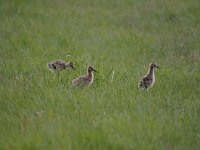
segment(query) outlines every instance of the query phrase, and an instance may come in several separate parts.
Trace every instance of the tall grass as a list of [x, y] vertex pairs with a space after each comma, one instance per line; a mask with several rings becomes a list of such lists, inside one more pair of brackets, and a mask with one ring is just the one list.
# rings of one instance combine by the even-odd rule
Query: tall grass
[[[9, 1], [0, 1], [0, 103], [0, 149], [123, 149], [181, 149], [199, 149], [200, 145], [200, 91], [200, 2], [196, 0], [167, 0], [163, 1], [155, 0], [146, 1], [142, 0], [79, 0], [75, 1], [71, 0], [46, 0], [41, 1], [37, 0], [31, 1], [17, 0]], [[86, 64], [92, 64], [99, 73], [95, 75], [94, 83], [91, 87], [80, 89], [70, 89], [71, 80], [86, 72]], [[148, 92], [142, 92], [137, 89], [138, 82], [145, 73], [150, 62], [156, 62], [162, 69], [156, 71], [156, 82], [153, 88]], [[60, 59], [76, 62], [76, 71], [63, 71], [54, 77], [46, 68], [46, 63], [55, 59]], [[112, 82], [112, 74], [108, 74], [114, 70], [115, 74]], [[66, 59], [65, 54], [72, 55]]]

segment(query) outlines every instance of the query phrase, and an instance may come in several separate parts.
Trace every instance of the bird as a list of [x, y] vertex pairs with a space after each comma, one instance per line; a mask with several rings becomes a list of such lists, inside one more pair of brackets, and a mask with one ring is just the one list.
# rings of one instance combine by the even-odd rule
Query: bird
[[55, 72], [53, 73], [59, 72], [66, 69], [72, 69], [76, 70], [74, 67], [73, 63], [70, 61], [71, 62], [66, 62], [62, 60], [54, 60], [54, 61], [47, 63], [47, 67], [50, 71]]
[[153, 86], [155, 82], [155, 78], [154, 69], [156, 68], [160, 69], [160, 67], [158, 67], [155, 63], [151, 63], [149, 67], [149, 69], [147, 75], [145, 75], [142, 79], [142, 81], [141, 79], [138, 85], [139, 88], [145, 90], [152, 88], [152, 86]]
[[87, 67], [87, 71], [86, 75], [81, 76], [76, 78], [72, 80], [72, 87], [79, 86], [79, 87], [84, 86], [88, 86], [92, 85], [94, 77], [93, 72], [97, 72], [94, 68], [93, 66], [89, 65]]

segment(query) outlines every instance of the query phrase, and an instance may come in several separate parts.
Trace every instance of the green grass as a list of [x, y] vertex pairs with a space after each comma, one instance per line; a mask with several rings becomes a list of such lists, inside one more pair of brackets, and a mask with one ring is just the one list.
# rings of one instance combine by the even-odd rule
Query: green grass
[[[0, 150], [14, 149], [18, 150], [27, 149], [104, 149], [124, 149], [179, 150], [197, 150], [200, 146], [200, 18], [200, 0], [151, 0], [147, 1], [143, 0], [63, 0], [26, 0], [10, 0], [6, 1], [0, 0], [0, 7], [0, 139]], [[84, 73], [86, 64], [92, 64], [99, 73], [95, 75], [94, 83], [91, 87], [83, 89], [68, 89], [72, 79]], [[156, 82], [153, 88], [147, 92], [140, 91], [136, 88], [139, 80], [146, 73], [149, 62], [156, 62], [162, 69], [156, 71]], [[53, 75], [46, 68], [46, 63], [55, 59], [61, 59], [76, 62], [77, 71], [63, 71], [53, 79]], [[114, 79], [111, 83], [111, 76], [107, 75], [113, 70], [115, 71]], [[65, 58], [66, 54], [70, 53], [71, 57]]]

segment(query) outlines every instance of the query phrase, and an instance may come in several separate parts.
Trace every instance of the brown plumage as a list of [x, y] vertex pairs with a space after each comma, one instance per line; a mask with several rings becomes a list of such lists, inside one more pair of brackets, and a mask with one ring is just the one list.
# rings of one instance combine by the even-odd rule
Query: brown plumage
[[139, 81], [138, 87], [142, 89], [146, 89], [150, 88], [154, 85], [155, 81], [154, 69], [157, 68], [161, 69], [156, 65], [157, 64], [151, 63], [149, 67], [149, 70], [146, 76], [144, 76], [140, 82]]
[[72, 62], [66, 62], [62, 60], [54, 60], [56, 61], [49, 62], [47, 65], [47, 67], [50, 71], [55, 72], [59, 72], [66, 69], [75, 69]]
[[75, 86], [89, 86], [93, 83], [93, 79], [94, 77], [93, 72], [97, 72], [93, 67], [89, 65], [87, 68], [87, 71], [86, 75], [81, 76], [76, 78], [72, 80], [72, 87]]

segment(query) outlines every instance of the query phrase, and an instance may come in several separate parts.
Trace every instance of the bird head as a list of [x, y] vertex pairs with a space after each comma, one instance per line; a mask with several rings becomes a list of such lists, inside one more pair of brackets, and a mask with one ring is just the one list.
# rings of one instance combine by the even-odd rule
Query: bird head
[[156, 68], [160, 69], [160, 67], [158, 67], [155, 63], [151, 63], [150, 66], [152, 68]]
[[76, 70], [72, 62], [68, 62], [68, 66], [73, 69]]
[[94, 68], [93, 66], [89, 65], [87, 70], [89, 71], [87, 72], [94, 72], [92, 71], [97, 72]]

